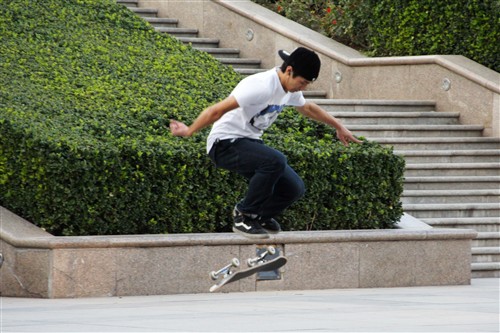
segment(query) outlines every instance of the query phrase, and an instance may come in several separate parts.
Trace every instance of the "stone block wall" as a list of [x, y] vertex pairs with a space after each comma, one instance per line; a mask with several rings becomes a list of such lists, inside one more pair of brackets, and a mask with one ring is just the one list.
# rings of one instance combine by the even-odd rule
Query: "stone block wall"
[[296, 290], [444, 285], [461, 285], [471, 283], [471, 241], [476, 235], [476, 231], [455, 229], [421, 229], [283, 232], [267, 241], [254, 242], [232, 233], [202, 234], [57, 237], [50, 235], [8, 211], [0, 207], [0, 250], [5, 260], [0, 270], [0, 292], [2, 296], [55, 298], [178, 294], [185, 293], [206, 293], [214, 282], [209, 276], [210, 271], [219, 269], [236, 257], [245, 265], [246, 258], [255, 257], [257, 248], [265, 244], [276, 246], [288, 259], [288, 264], [281, 268], [281, 280], [257, 280], [255, 275], [223, 287], [221, 292], [244, 292], [270, 290]]

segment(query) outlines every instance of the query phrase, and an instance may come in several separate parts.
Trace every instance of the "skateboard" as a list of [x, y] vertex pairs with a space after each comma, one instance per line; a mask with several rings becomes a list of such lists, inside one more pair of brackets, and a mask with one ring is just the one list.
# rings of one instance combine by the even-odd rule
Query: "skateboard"
[[213, 285], [209, 290], [213, 292], [219, 289], [225, 285], [239, 280], [245, 278], [262, 271], [268, 271], [275, 270], [283, 266], [287, 263], [287, 258], [281, 255], [271, 260], [266, 260], [266, 256], [275, 254], [275, 248], [270, 246], [265, 251], [255, 258], [250, 258], [246, 261], [248, 268], [236, 272], [232, 272], [232, 268], [241, 266], [238, 258], [233, 258], [229, 264], [217, 271], [211, 271], [210, 276], [214, 281], [222, 277], [220, 281]]
[[0, 267], [2, 267], [3, 263], [4, 260], [3, 255], [4, 254], [0, 253]]

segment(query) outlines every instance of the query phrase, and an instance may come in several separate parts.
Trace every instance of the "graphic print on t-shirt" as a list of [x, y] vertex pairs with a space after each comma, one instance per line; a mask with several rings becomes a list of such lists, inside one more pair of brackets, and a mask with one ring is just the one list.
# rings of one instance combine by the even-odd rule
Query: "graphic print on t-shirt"
[[278, 114], [282, 112], [284, 105], [269, 105], [257, 114], [250, 120], [250, 124], [256, 128], [260, 130], [264, 130], [268, 128], [274, 121], [277, 118]]

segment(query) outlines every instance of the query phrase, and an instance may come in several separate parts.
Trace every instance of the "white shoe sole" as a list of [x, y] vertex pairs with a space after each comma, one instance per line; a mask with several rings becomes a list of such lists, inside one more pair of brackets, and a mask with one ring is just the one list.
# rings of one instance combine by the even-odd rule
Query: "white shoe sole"
[[266, 233], [262, 234], [254, 234], [246, 233], [233, 227], [233, 229], [232, 227], [233, 232], [237, 233], [247, 238], [254, 239], [266, 239], [270, 237], [269, 234]]

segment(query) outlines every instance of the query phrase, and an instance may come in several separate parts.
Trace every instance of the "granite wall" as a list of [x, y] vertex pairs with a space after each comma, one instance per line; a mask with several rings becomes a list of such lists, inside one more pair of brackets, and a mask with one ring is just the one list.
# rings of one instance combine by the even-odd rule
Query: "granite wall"
[[288, 258], [288, 262], [281, 270], [280, 280], [258, 280], [255, 275], [223, 287], [221, 292], [245, 292], [261, 290], [295, 290], [446, 285], [461, 285], [471, 283], [471, 239], [476, 237], [476, 231], [455, 229], [427, 229], [363, 230], [283, 232], [267, 241], [254, 242], [232, 233], [208, 234], [145, 235], [111, 236], [54, 237], [5, 209], [0, 207], [0, 250], [4, 258], [4, 263], [0, 269], [0, 292], [3, 296], [55, 298], [111, 296], [153, 295], [188, 293], [206, 293], [214, 283], [209, 276], [210, 271], [219, 269], [236, 257], [244, 264], [247, 258], [255, 257], [257, 249], [264, 245], [274, 245]]

